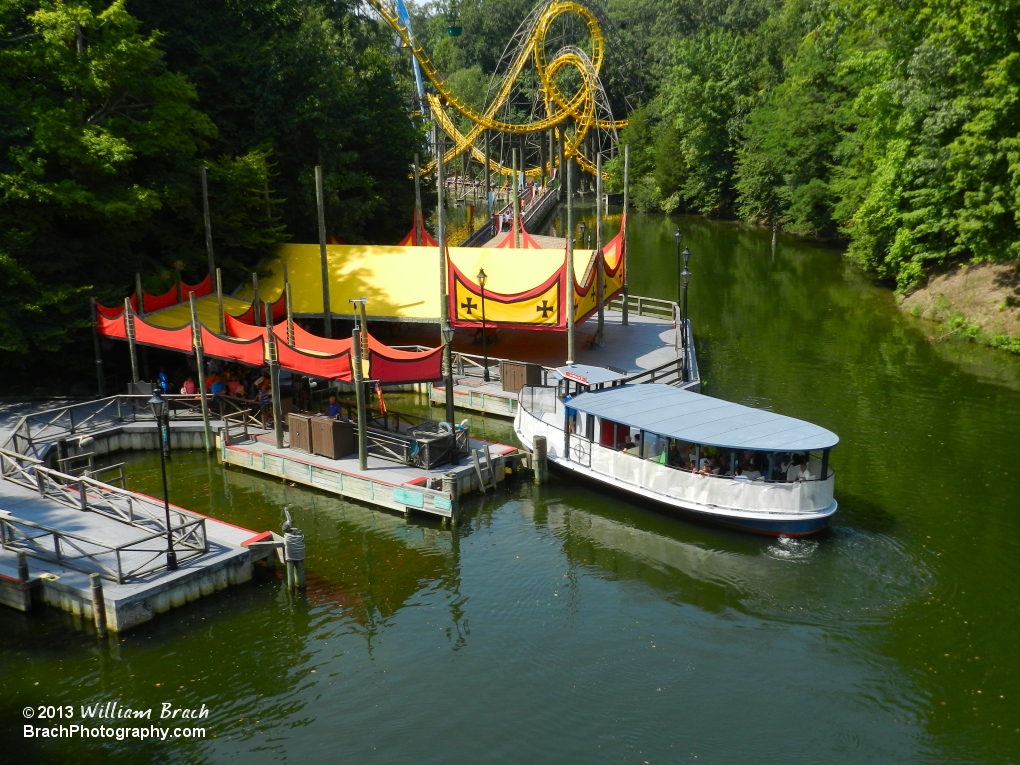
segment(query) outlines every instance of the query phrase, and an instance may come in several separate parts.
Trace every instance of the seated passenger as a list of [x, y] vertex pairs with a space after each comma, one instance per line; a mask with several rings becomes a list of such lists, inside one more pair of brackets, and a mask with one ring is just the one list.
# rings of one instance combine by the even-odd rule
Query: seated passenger
[[814, 477], [809, 471], [808, 460], [805, 456], [802, 460], [793, 479], [795, 481], [809, 481], [814, 479]]
[[754, 481], [762, 478], [762, 473], [754, 467], [752, 463], [749, 463], [744, 465], [741, 471], [743, 475], [748, 479], [746, 480]]
[[785, 479], [788, 483], [794, 481], [799, 470], [800, 457], [798, 455], [794, 455], [787, 464], [785, 475]]
[[738, 466], [735, 469], [732, 477], [734, 481], [738, 481], [749, 482], [749, 478], [743, 474], [742, 468]]

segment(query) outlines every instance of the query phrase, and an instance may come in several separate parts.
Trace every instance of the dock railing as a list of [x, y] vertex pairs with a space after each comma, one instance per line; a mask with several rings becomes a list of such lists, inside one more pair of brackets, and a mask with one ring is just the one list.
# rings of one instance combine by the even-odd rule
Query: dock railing
[[[0, 474], [5, 479], [36, 492], [41, 496], [78, 511], [97, 513], [144, 532], [143, 536], [122, 545], [111, 545], [7, 515], [2, 518], [4, 527], [0, 541], [4, 547], [88, 572], [93, 570], [74, 563], [80, 558], [89, 558], [99, 573], [120, 583], [134, 575], [159, 569], [162, 565], [154, 565], [155, 557], [166, 552], [165, 544], [156, 551], [145, 547], [154, 539], [167, 539], [166, 508], [156, 500], [83, 475], [70, 475], [46, 467], [43, 462], [32, 457], [0, 448]], [[170, 532], [180, 561], [204, 554], [208, 549], [204, 517], [171, 506], [170, 511]], [[154, 558], [125, 570], [121, 554], [153, 552]], [[114, 562], [101, 562], [99, 555], [113, 556]], [[51, 539], [52, 544], [42, 545], [41, 538]]]

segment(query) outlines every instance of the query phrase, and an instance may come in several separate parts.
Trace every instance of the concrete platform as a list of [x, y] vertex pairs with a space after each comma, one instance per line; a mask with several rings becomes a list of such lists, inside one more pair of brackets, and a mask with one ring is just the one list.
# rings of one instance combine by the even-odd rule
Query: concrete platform
[[[227, 444], [221, 438], [220, 455], [225, 466], [235, 466], [269, 475], [350, 499], [403, 513], [422, 512], [456, 523], [459, 519], [458, 501], [463, 495], [482, 490], [471, 456], [462, 457], [457, 465], [445, 465], [429, 470], [388, 461], [369, 455], [366, 471], [361, 471], [357, 454], [337, 460], [288, 448], [277, 449], [273, 435], [267, 432], [251, 431], [251, 439]], [[515, 470], [519, 460], [519, 451], [516, 447], [470, 439], [471, 449], [480, 450], [488, 447], [494, 476], [497, 483], [504, 481], [508, 469]]]
[[[204, 518], [208, 552], [181, 562], [178, 570], [168, 571], [163, 568], [140, 574], [121, 584], [104, 578], [103, 585], [108, 627], [114, 631], [123, 631], [152, 619], [155, 615], [251, 578], [253, 560], [273, 554], [272, 548], [250, 549], [248, 545], [272, 537], [269, 532], [259, 533], [171, 506], [195, 518]], [[29, 556], [29, 579], [24, 583], [18, 579], [16, 551], [0, 547], [0, 603], [27, 611], [33, 601], [41, 601], [87, 620], [93, 620], [89, 573], [103, 571], [97, 563], [82, 558], [74, 562], [75, 568]], [[149, 531], [98, 513], [70, 507], [8, 480], [0, 482], [0, 509], [13, 519], [39, 524], [110, 545], [124, 544], [148, 537]], [[129, 551], [123, 555], [121, 565], [126, 569], [142, 563], [153, 554]], [[147, 549], [165, 549], [165, 541], [155, 540], [145, 545]], [[156, 553], [156, 565], [161, 565], [160, 555]], [[157, 501], [133, 492], [136, 497]]]

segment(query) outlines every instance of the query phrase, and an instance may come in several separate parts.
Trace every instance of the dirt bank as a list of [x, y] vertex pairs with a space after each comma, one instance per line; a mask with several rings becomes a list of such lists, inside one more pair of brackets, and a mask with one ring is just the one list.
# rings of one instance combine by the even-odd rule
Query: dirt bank
[[1020, 271], [1012, 264], [962, 265], [946, 273], [931, 277], [926, 286], [911, 293], [900, 301], [901, 308], [913, 316], [937, 322], [943, 325], [947, 334], [956, 335], [1016, 353], [1020, 353]]

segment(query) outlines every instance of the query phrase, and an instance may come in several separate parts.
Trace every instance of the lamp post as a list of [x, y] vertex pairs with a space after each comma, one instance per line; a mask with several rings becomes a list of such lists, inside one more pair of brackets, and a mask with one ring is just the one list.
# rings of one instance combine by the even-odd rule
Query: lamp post
[[[682, 257], [683, 268], [680, 274], [680, 282], [682, 286], [682, 294], [681, 323], [677, 330], [681, 332], [683, 352], [683, 378], [686, 383], [688, 376], [687, 308], [687, 301], [688, 287], [691, 275], [688, 266], [691, 255], [690, 249], [686, 246], [678, 259], [678, 269]], [[678, 230], [677, 237], [678, 249], [683, 234]]]
[[160, 452], [160, 457], [167, 535], [167, 552], [166, 557], [168, 570], [176, 570], [178, 566], [176, 554], [173, 548], [173, 544], [165, 462], [164, 452], [162, 448], [163, 434], [163, 421], [168, 409], [167, 402], [160, 394], [158, 387], [153, 386], [153, 394], [148, 403], [159, 428], [161, 445]]
[[480, 269], [477, 277], [481, 292], [482, 339], [483, 351], [483, 361], [484, 365], [483, 372], [483, 380], [488, 383], [490, 379], [489, 373], [487, 351], [486, 323], [485, 312], [485, 285], [487, 278], [484, 269]]
[[454, 379], [452, 349], [452, 345], [455, 331], [448, 317], [442, 328], [442, 333], [445, 346], [444, 352], [446, 368], [445, 383], [445, 393], [446, 419], [453, 427], [454, 421]]

